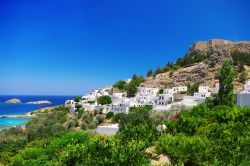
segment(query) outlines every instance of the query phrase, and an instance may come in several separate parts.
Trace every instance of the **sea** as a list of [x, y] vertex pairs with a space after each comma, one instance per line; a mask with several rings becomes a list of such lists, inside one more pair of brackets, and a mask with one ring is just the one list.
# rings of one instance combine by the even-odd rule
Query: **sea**
[[[36, 110], [40, 108], [57, 106], [62, 105], [64, 104], [66, 100], [70, 99], [74, 99], [75, 96], [22, 96], [18, 95], [16, 96], [0, 95], [0, 116], [3, 115], [15, 115], [24, 114], [28, 112]], [[30, 119], [31, 118], [11, 118], [3, 117], [5, 118], [0, 118], [0, 130], [1, 130], [13, 127], [18, 127], [27, 123]], [[51, 102], [53, 103], [51, 104], [25, 104], [28, 102], [36, 101], [40, 101], [43, 100], [47, 100]], [[5, 102], [10, 99], [12, 99], [15, 98], [20, 99], [22, 103], [18, 104], [6, 104]]]

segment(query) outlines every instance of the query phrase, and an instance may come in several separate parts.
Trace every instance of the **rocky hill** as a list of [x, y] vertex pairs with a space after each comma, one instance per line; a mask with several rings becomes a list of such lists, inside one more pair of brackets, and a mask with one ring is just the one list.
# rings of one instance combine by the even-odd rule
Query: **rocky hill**
[[[194, 63], [190, 65], [182, 66], [179, 69], [161, 73], [154, 76], [148, 77], [145, 80], [145, 82], [141, 83], [141, 86], [146, 87], [154, 87], [163, 88], [184, 85], [188, 83], [193, 83], [198, 82], [203, 85], [207, 85], [213, 87], [217, 81], [217, 74], [221, 67], [223, 61], [228, 60], [233, 62], [237, 60], [237, 64], [239, 58], [235, 58], [235, 52], [240, 53], [239, 56], [243, 56], [245, 58], [250, 60], [250, 42], [235, 42], [224, 40], [210, 40], [203, 42], [197, 42], [193, 44], [189, 47], [189, 53], [185, 56], [191, 57], [192, 60], [197, 56], [206, 55], [204, 59], [197, 63]], [[236, 79], [235, 82], [235, 88], [236, 92], [241, 91], [244, 85]], [[246, 71], [250, 76], [250, 65], [242, 60]], [[234, 68], [239, 68], [236, 64]]]

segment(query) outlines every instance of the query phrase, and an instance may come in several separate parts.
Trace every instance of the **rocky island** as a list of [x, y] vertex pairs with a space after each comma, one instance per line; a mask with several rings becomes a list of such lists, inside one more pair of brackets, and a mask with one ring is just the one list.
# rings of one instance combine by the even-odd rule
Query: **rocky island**
[[43, 100], [39, 101], [28, 102], [25, 104], [51, 104], [53, 103], [47, 100]]
[[21, 100], [16, 98], [15, 98], [8, 100], [4, 103], [9, 104], [17, 104], [21, 103]]

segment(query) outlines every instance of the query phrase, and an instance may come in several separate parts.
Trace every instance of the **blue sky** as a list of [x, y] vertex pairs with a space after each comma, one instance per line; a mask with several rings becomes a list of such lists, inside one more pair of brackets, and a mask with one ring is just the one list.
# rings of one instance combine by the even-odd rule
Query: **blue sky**
[[162, 66], [169, 61], [174, 61], [186, 53], [190, 44], [195, 41], [219, 38], [235, 40], [235, 32], [238, 40], [250, 40], [250, 2], [246, 0], [125, 0], [29, 0], [22, 1], [16, 0], [0, 0], [0, 73], [1, 77], [0, 84], [0, 94], [65, 95], [78, 95], [83, 94], [93, 89], [109, 85], [118, 80], [129, 78], [133, 74], [145, 74], [150, 68], [154, 69], [158, 66]]

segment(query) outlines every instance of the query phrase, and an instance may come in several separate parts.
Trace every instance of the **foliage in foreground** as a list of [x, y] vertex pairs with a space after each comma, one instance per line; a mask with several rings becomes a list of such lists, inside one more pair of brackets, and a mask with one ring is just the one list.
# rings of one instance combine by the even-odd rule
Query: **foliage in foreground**
[[[29, 137], [17, 129], [12, 129], [7, 131], [1, 132], [1, 136], [6, 136], [6, 139], [0, 140], [0, 163], [12, 165], [24, 166], [49, 165], [149, 165], [149, 158], [145, 152], [148, 147], [156, 146], [158, 154], [165, 154], [169, 156], [173, 165], [249, 165], [250, 157], [250, 107], [245, 108], [224, 106], [217, 106], [213, 108], [208, 108], [204, 103], [190, 110], [181, 112], [178, 120], [168, 120], [171, 112], [153, 112], [151, 107], [131, 108], [130, 114], [117, 114], [112, 117], [112, 120], [120, 123], [121, 127], [120, 131], [114, 136], [109, 137], [103, 135], [99, 135], [88, 130], [83, 131], [73, 131], [62, 126], [51, 132], [46, 128], [54, 126], [56, 121], [62, 121], [57, 125], [65, 124], [68, 120], [69, 114], [63, 107], [56, 110], [57, 112], [52, 113], [53, 118], [45, 117], [45, 114], [39, 116], [48, 120], [48, 124], [41, 120], [43, 127], [37, 127], [36, 130], [26, 130], [32, 133]], [[161, 134], [156, 130], [156, 126], [163, 123], [164, 121], [168, 129]], [[91, 123], [92, 115], [85, 112], [80, 119], [85, 119], [86, 124]], [[34, 118], [27, 126], [35, 129], [38, 120]], [[58, 118], [52, 123], [54, 118]], [[62, 115], [61, 119], [58, 115]]]
[[250, 129], [249, 125], [250, 123], [250, 108], [245, 108], [222, 106], [218, 106], [212, 109], [207, 108], [205, 105], [199, 105], [191, 110], [181, 113], [179, 119], [176, 121], [168, 121], [166, 124], [168, 128], [167, 133], [160, 138], [157, 144], [158, 153], [164, 153], [169, 155], [173, 163], [179, 165], [239, 165], [244, 162], [248, 161], [249, 151]]

